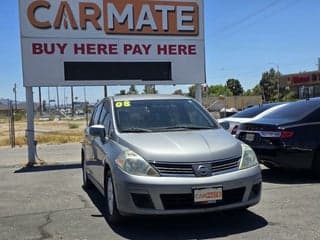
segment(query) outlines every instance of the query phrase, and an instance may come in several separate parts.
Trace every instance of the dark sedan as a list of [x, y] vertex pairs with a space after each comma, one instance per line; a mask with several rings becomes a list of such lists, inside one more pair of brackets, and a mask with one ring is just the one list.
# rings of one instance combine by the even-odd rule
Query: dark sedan
[[320, 98], [312, 98], [314, 99], [302, 100], [291, 103], [266, 115], [262, 118], [247, 123], [241, 124], [237, 134], [237, 138], [251, 146], [255, 151], [260, 162], [270, 168], [277, 167], [300, 169], [312, 169], [320, 178]]

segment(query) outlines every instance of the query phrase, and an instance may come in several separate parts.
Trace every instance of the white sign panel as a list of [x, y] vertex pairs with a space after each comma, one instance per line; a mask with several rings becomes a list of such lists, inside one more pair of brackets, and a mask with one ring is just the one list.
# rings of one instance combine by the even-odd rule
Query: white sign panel
[[123, 85], [136, 84], [189, 84], [205, 82], [205, 66], [203, 20], [203, 1], [195, 0], [100, 0], [71, 0], [67, 1], [53, 0], [20, 0], [20, 16], [24, 85], [29, 86]]

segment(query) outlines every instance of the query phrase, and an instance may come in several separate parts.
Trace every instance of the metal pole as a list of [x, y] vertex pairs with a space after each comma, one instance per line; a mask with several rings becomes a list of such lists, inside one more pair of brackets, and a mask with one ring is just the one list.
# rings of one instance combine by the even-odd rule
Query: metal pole
[[15, 110], [17, 110], [17, 95], [16, 88], [17, 90], [16, 84], [14, 84], [13, 93], [14, 91], [15, 103]]
[[26, 131], [28, 147], [28, 165], [32, 165], [35, 164], [35, 153], [36, 153], [34, 137], [34, 101], [33, 96], [32, 87], [26, 87], [26, 99], [27, 119], [27, 127]]
[[60, 110], [60, 106], [59, 95], [59, 91], [58, 87], [56, 87], [57, 101], [57, 106], [59, 112]]
[[10, 136], [10, 140], [11, 148], [14, 148], [15, 146], [15, 133], [14, 118], [14, 108], [11, 102], [10, 103], [10, 132], [11, 132]]
[[72, 111], [71, 109], [72, 113], [72, 117], [74, 117], [75, 110], [74, 105], [74, 99], [73, 86], [71, 86], [71, 103]]
[[277, 70], [278, 84], [278, 103], [280, 100], [280, 78], [279, 65], [275, 65], [277, 66]]
[[39, 105], [40, 117], [42, 114], [42, 100], [41, 91], [41, 87], [38, 87], [39, 95]]
[[107, 86], [105, 84], [104, 89], [104, 97], [106, 98], [108, 95], [107, 90]]
[[202, 104], [202, 88], [201, 83], [200, 85], [199, 83], [195, 85], [195, 98], [198, 102]]
[[12, 148], [13, 148], [13, 136], [12, 121], [13, 108], [12, 103], [13, 102], [9, 101], [8, 108], [9, 124], [9, 143]]
[[50, 98], [50, 87], [48, 87], [48, 110], [50, 116], [51, 107]]
[[318, 71], [320, 71], [320, 58], [318, 58]]
[[89, 120], [88, 113], [88, 106], [86, 96], [86, 87], [84, 87], [83, 91], [84, 89], [84, 98], [85, 110], [86, 122], [86, 126], [88, 126], [88, 118]]

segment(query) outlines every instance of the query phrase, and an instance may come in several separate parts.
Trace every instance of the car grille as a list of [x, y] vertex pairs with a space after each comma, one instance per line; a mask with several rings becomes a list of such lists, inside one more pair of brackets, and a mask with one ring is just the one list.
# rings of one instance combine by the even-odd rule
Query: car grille
[[164, 194], [160, 195], [163, 205], [166, 210], [192, 209], [207, 208], [216, 207], [231, 204], [237, 203], [242, 201], [245, 190], [245, 187], [240, 187], [242, 188], [238, 188], [229, 190], [224, 190], [223, 193], [223, 200], [216, 201], [215, 203], [204, 204], [194, 203], [193, 194]]
[[156, 162], [152, 163], [153, 167], [158, 170], [161, 176], [171, 176], [173, 175], [178, 176], [176, 175], [183, 176], [188, 176], [192, 177], [196, 176], [193, 166], [197, 166], [203, 164], [210, 166], [211, 170], [210, 168], [211, 173], [215, 175], [221, 172], [237, 168], [239, 167], [240, 158], [236, 158], [219, 160], [209, 162], [195, 163], [180, 163]]

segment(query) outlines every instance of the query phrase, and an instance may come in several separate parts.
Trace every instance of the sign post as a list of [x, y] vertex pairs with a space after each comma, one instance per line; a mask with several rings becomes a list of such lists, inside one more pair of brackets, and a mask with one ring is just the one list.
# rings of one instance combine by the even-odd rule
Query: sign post
[[26, 132], [28, 147], [28, 165], [30, 165], [32, 166], [35, 162], [36, 149], [34, 135], [34, 104], [32, 87], [26, 87], [26, 93], [27, 113], [27, 128]]

